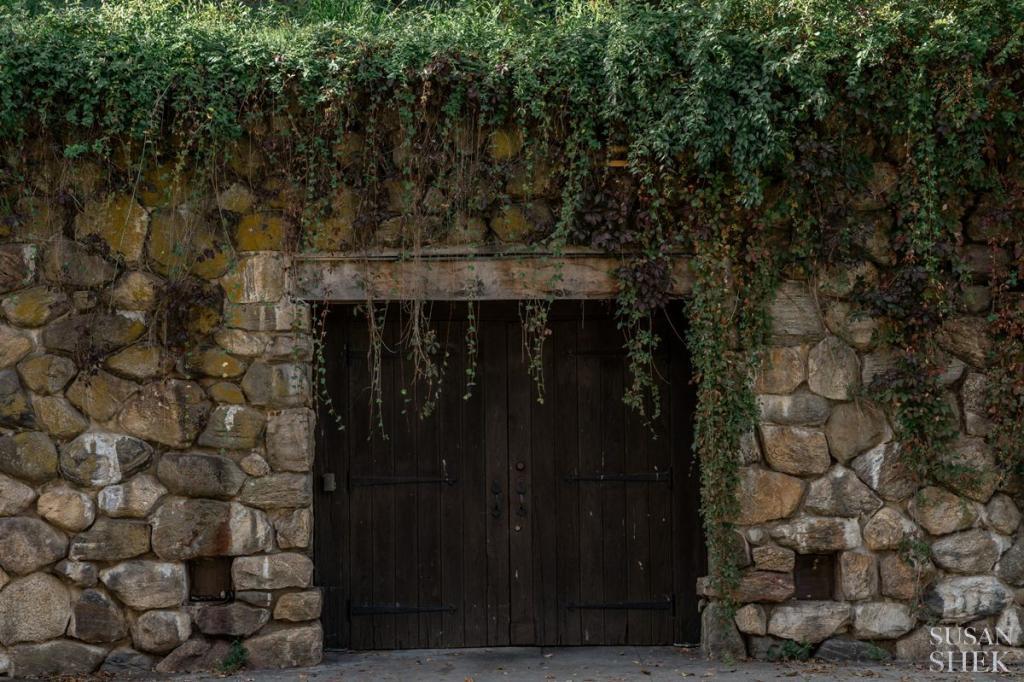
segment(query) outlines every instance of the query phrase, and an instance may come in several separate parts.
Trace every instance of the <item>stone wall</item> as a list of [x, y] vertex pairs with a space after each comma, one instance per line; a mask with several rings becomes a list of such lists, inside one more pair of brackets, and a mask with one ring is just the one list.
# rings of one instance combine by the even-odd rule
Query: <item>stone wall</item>
[[[154, 165], [131, 188], [109, 189], [100, 168], [86, 162], [56, 163], [44, 156], [32, 159], [27, 191], [4, 204], [0, 230], [0, 674], [29, 675], [137, 668], [180, 671], [218, 668], [241, 641], [254, 668], [313, 664], [321, 658], [320, 597], [313, 584], [311, 482], [314, 419], [310, 306], [289, 296], [289, 255], [297, 249], [293, 188], [255, 153], [235, 155], [222, 191], [194, 196], [166, 166]], [[900, 468], [891, 425], [883, 412], [858, 395], [891, 358], [876, 342], [880, 321], [855, 316], [849, 297], [854, 276], [874, 278], [892, 263], [885, 235], [891, 213], [869, 202], [864, 217], [866, 261], [815, 283], [789, 282], [782, 287], [773, 311], [775, 341], [757, 385], [764, 421], [745, 443], [737, 552], [744, 566], [734, 627], [704, 626], [708, 648], [762, 656], [784, 639], [875, 653], [836, 638], [849, 637], [913, 659], [923, 658], [925, 620], [1018, 622], [1015, 588], [1024, 584], [1024, 546], [1014, 540], [1021, 517], [1011, 491], [995, 486], [917, 489]], [[991, 468], [983, 409], [985, 339], [981, 317], [953, 320], [945, 337], [950, 360], [944, 380], [964, 431], [948, 456]], [[494, 240], [514, 242], [551, 217], [533, 200], [460, 222], [445, 238], [449, 244]], [[796, 554], [833, 554], [837, 571], [834, 598], [826, 603], [793, 600]], [[228, 556], [234, 598], [229, 604], [190, 601], [189, 561]], [[341, 187], [315, 240], [331, 250], [350, 242], [358, 199]], [[380, 208], [384, 233], [404, 220], [397, 183]], [[980, 279], [996, 253], [979, 244], [965, 248]], [[907, 562], [905, 549], [925, 542], [932, 557], [918, 568]], [[988, 306], [981, 278], [970, 308], [980, 317]], [[515, 156], [499, 145], [494, 158]]]
[[[990, 346], [984, 316], [990, 307], [986, 280], [994, 265], [1008, 261], [1006, 252], [987, 244], [982, 210], [968, 224], [964, 256], [975, 284], [968, 289], [968, 314], [948, 321], [939, 338], [945, 356], [940, 380], [960, 430], [949, 451], [932, 453], [937, 459], [981, 474], [953, 477], [945, 487], [919, 485], [901, 462], [890, 415], [865, 397], [873, 380], [891, 366], [893, 353], [879, 343], [886, 320], [854, 314], [854, 280], [877, 281], [893, 263], [885, 235], [892, 215], [881, 211], [863, 215], [872, 228], [864, 244], [865, 261], [825, 272], [815, 282], [785, 282], [772, 306], [773, 342], [755, 386], [763, 420], [743, 447], [735, 553], [743, 569], [735, 598], [739, 606], [732, 623], [722, 621], [723, 609], [713, 603], [704, 613], [704, 646], [711, 654], [767, 658], [803, 654], [787, 640], [829, 659], [894, 657], [927, 663], [933, 646], [927, 626], [941, 624], [998, 627], [1013, 634], [1011, 645], [1024, 646], [1024, 539], [1020, 539], [1020, 490], [1016, 480], [999, 481], [993, 454], [985, 438], [993, 426], [985, 415], [986, 361]], [[799, 599], [794, 566], [802, 556], [832, 558], [835, 576], [830, 599]], [[706, 597], [715, 597], [707, 580], [698, 587]]]

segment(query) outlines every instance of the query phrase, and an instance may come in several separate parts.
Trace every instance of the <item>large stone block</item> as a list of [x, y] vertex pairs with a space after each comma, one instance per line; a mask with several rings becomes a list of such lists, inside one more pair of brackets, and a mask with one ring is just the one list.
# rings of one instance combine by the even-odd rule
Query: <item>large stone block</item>
[[9, 326], [0, 324], [0, 368], [12, 367], [33, 350], [33, 343], [30, 337]]
[[283, 301], [275, 303], [233, 304], [227, 301], [224, 306], [224, 320], [226, 327], [252, 331], [291, 331], [298, 330], [309, 331], [311, 324], [311, 316], [308, 304]]
[[919, 529], [913, 522], [891, 507], [884, 507], [874, 514], [864, 527], [863, 533], [865, 542], [868, 548], [876, 551], [890, 549], [900, 549], [903, 541], [920, 535]]
[[120, 378], [101, 370], [80, 373], [68, 389], [66, 395], [71, 403], [95, 420], [103, 422], [112, 419], [131, 395], [140, 388], [137, 384]]
[[164, 501], [152, 518], [152, 542], [155, 553], [162, 558], [181, 560], [204, 556], [234, 556], [271, 550], [273, 543], [273, 529], [263, 512], [251, 509], [235, 502], [222, 502], [213, 500], [172, 498]]
[[840, 465], [836, 465], [831, 468], [826, 475], [813, 481], [810, 485], [805, 505], [806, 510], [816, 515], [853, 517], [874, 512], [882, 506], [882, 501], [850, 470]]
[[780, 425], [817, 426], [825, 423], [830, 413], [830, 404], [827, 399], [804, 390], [788, 395], [759, 395], [757, 400], [761, 416], [763, 421]]
[[1, 244], [0, 249], [0, 293], [6, 293], [29, 285], [35, 277], [36, 271], [36, 260], [37, 250], [34, 245], [20, 244]]
[[935, 568], [927, 562], [913, 562], [906, 560], [896, 552], [884, 554], [879, 561], [879, 570], [881, 581], [881, 594], [886, 597], [902, 600], [911, 600], [916, 598], [919, 592], [932, 578]]
[[787, 394], [793, 391], [806, 380], [807, 370], [807, 347], [803, 345], [792, 346], [772, 347], [767, 352], [762, 365], [755, 380], [754, 389], [757, 393], [766, 394]]
[[152, 610], [139, 615], [131, 625], [131, 633], [132, 643], [140, 650], [155, 653], [167, 653], [188, 640], [192, 632], [192, 624], [190, 616], [183, 611], [171, 610]]
[[246, 479], [245, 475], [232, 460], [224, 456], [195, 452], [186, 453], [166, 453], [160, 459], [157, 470], [161, 482], [174, 494], [195, 497], [226, 499], [236, 495]]
[[774, 545], [764, 545], [753, 548], [752, 552], [754, 565], [757, 570], [771, 571], [789, 573], [793, 571], [795, 564], [795, 553], [792, 549], [781, 547]]
[[46, 246], [42, 263], [42, 272], [45, 278], [51, 282], [67, 285], [76, 288], [94, 288], [99, 287], [113, 280], [116, 275], [116, 269], [108, 260], [76, 241], [67, 239], [59, 239]]
[[1009, 548], [1009, 539], [981, 529], [974, 529], [956, 533], [946, 536], [932, 544], [932, 555], [937, 565], [949, 571], [967, 574], [980, 574], [989, 573], [1004, 551]]
[[839, 598], [848, 601], [855, 601], [867, 599], [877, 596], [879, 582], [876, 558], [871, 554], [855, 551], [849, 551], [840, 553], [838, 564], [838, 576]]
[[713, 660], [733, 661], [745, 659], [747, 652], [743, 637], [739, 632], [727, 609], [721, 604], [713, 602], [705, 607], [701, 614], [701, 646], [702, 652], [706, 658]]
[[821, 430], [802, 427], [793, 427], [764, 424], [759, 426], [765, 459], [772, 468], [783, 473], [798, 475], [811, 475], [824, 473], [828, 468], [830, 463], [829, 448], [824, 434]]
[[199, 445], [207, 447], [234, 450], [250, 449], [256, 447], [266, 425], [266, 418], [262, 412], [240, 405], [223, 405], [215, 408], [211, 414], [205, 429], [199, 437]]
[[807, 601], [786, 605], [776, 606], [772, 610], [768, 623], [768, 633], [774, 636], [803, 643], [816, 643], [827, 639], [850, 623], [851, 610], [848, 604], [826, 601]]
[[960, 435], [953, 443], [951, 447], [938, 454], [950, 473], [941, 481], [952, 491], [985, 504], [991, 498], [999, 483], [999, 470], [990, 446], [981, 438]]
[[56, 640], [37, 644], [25, 644], [12, 647], [10, 651], [12, 665], [11, 674], [16, 677], [63, 677], [68, 675], [91, 674], [102, 663], [106, 654], [106, 649], [102, 647], [69, 640]]
[[12, 516], [18, 514], [29, 507], [36, 500], [36, 494], [33, 488], [5, 475], [0, 474], [0, 516]]
[[48, 574], [35, 573], [25, 577], [13, 580], [0, 592], [0, 644], [8, 646], [22, 642], [40, 642], [62, 636], [71, 617], [71, 605], [69, 591], [58, 579]]
[[253, 607], [243, 603], [233, 602], [226, 604], [202, 605], [195, 609], [194, 618], [197, 626], [201, 632], [208, 635], [249, 636], [261, 629], [270, 619], [270, 611], [266, 609]]
[[0, 305], [8, 321], [19, 327], [28, 328], [40, 327], [70, 310], [70, 304], [66, 294], [59, 290], [45, 286], [39, 286], [20, 291], [5, 298]]
[[97, 496], [97, 505], [108, 516], [115, 518], [143, 518], [147, 516], [157, 501], [167, 494], [167, 489], [154, 477], [148, 474], [139, 474], [125, 483], [108, 486], [102, 489]]
[[132, 196], [125, 194], [114, 194], [99, 200], [89, 201], [75, 219], [75, 237], [80, 241], [94, 235], [102, 240], [112, 252], [119, 255], [128, 261], [138, 261], [141, 256], [148, 231], [149, 217], [145, 209], [137, 203]]
[[56, 477], [58, 469], [58, 459], [57, 450], [48, 436], [40, 432], [23, 432], [17, 434], [12, 438], [0, 435], [0, 471], [15, 477], [35, 483], [39, 483]]
[[794, 549], [801, 554], [825, 553], [856, 548], [861, 545], [861, 536], [860, 527], [855, 519], [820, 517], [803, 517], [778, 524], [770, 529], [770, 536], [780, 544]]
[[0, 518], [0, 568], [12, 574], [23, 575], [64, 558], [67, 547], [67, 541], [64, 535], [39, 519], [26, 517]]
[[852, 461], [851, 466], [859, 478], [884, 499], [890, 501], [900, 501], [911, 495], [915, 490], [917, 485], [901, 458], [898, 443], [886, 443], [877, 446], [859, 456]]
[[983, 317], [958, 317], [947, 320], [940, 329], [938, 335], [939, 344], [946, 350], [974, 367], [983, 368], [988, 364], [990, 354], [992, 350], [992, 342], [989, 323]]
[[1007, 494], [995, 494], [985, 508], [985, 519], [988, 526], [1005, 535], [1012, 535], [1020, 525], [1021, 519], [1021, 513], [1015, 503]]
[[313, 566], [312, 561], [304, 555], [295, 553], [281, 553], [262, 556], [239, 557], [234, 560], [232, 566], [232, 579], [235, 590], [257, 590], [280, 589], [292, 587], [306, 588], [311, 585]]
[[322, 660], [323, 634], [320, 623], [311, 623], [298, 626], [280, 626], [245, 640], [243, 644], [250, 653], [248, 661], [249, 666], [256, 669], [263, 668], [305, 667], [318, 664]]
[[29, 401], [29, 397], [22, 388], [16, 370], [12, 369], [0, 370], [0, 427], [5, 427], [17, 429], [29, 429], [36, 428], [37, 421]]
[[97, 589], [86, 589], [74, 601], [67, 635], [91, 643], [105, 643], [120, 640], [127, 634], [127, 625], [123, 612], [116, 602], [104, 591]]
[[823, 337], [824, 331], [820, 310], [814, 297], [805, 283], [797, 282], [784, 282], [779, 288], [770, 310], [773, 335], [784, 339], [813, 339]]
[[95, 432], [86, 432], [61, 449], [60, 458], [60, 471], [65, 478], [79, 485], [87, 487], [102, 487], [117, 483], [139, 471], [148, 464], [152, 455], [152, 448], [144, 441], [117, 433]]
[[758, 604], [748, 604], [736, 610], [734, 618], [737, 627], [741, 633], [763, 636], [767, 633], [767, 619], [764, 607]]
[[955, 576], [944, 578], [935, 583], [924, 595], [924, 603], [935, 615], [946, 621], [963, 622], [997, 614], [1014, 601], [1013, 592], [993, 576]]
[[180, 606], [188, 597], [186, 572], [183, 564], [140, 559], [123, 562], [101, 571], [100, 579], [123, 603], [136, 610], [145, 610]]
[[111, 651], [104, 660], [99, 672], [105, 674], [125, 677], [152, 672], [156, 662], [154, 657], [139, 652], [127, 647], [119, 647]]
[[242, 380], [241, 385], [250, 403], [257, 406], [282, 407], [299, 407], [304, 405], [311, 399], [311, 387], [308, 369], [306, 365], [294, 363], [270, 364], [260, 361], [250, 366]]
[[805, 484], [802, 480], [788, 475], [754, 467], [743, 467], [740, 472], [739, 490], [737, 497], [741, 508], [735, 522], [741, 525], [755, 524], [788, 517], [795, 511], [803, 495]]
[[95, 518], [95, 506], [90, 496], [62, 483], [57, 483], [46, 487], [40, 496], [37, 505], [37, 512], [41, 517], [67, 531], [74, 532], [83, 530], [91, 525]]
[[[144, 381], [158, 378], [168, 373], [173, 365], [173, 361], [167, 352], [160, 346], [152, 343], [140, 342], [126, 348], [108, 357], [105, 362], [106, 367], [115, 374], [130, 380]], [[121, 385], [129, 388], [128, 395], [138, 388], [133, 384], [125, 383]]]
[[322, 594], [317, 590], [288, 593], [280, 596], [273, 610], [273, 619], [297, 622], [319, 619], [321, 613], [322, 601]]
[[975, 502], [958, 496], [942, 488], [932, 486], [921, 489], [913, 498], [909, 508], [912, 518], [932, 535], [943, 535], [971, 527], [978, 517], [978, 506]]
[[270, 415], [267, 425], [266, 445], [268, 462], [275, 471], [294, 472], [305, 472], [311, 470], [314, 448], [314, 436], [315, 414], [308, 407], [283, 410]]
[[302, 508], [291, 510], [278, 510], [271, 513], [271, 519], [275, 529], [278, 547], [282, 549], [303, 549], [309, 547], [312, 535], [312, 513], [309, 508]]
[[36, 417], [36, 421], [40, 428], [55, 438], [63, 440], [71, 439], [89, 427], [89, 421], [80, 413], [64, 398], [60, 396], [33, 396], [32, 404]]
[[31, 390], [42, 395], [49, 395], [61, 392], [71, 379], [75, 376], [77, 369], [75, 365], [71, 360], [61, 356], [46, 354], [23, 359], [18, 365], [18, 372], [24, 385]]
[[119, 423], [129, 434], [175, 448], [186, 448], [195, 440], [209, 413], [211, 406], [202, 387], [192, 382], [171, 379], [146, 385], [128, 400], [119, 417]]
[[837, 337], [828, 336], [811, 349], [808, 356], [808, 387], [815, 393], [834, 400], [847, 400], [859, 388], [861, 375], [860, 364], [855, 351]]
[[890, 602], [875, 602], [854, 605], [853, 634], [860, 639], [878, 640], [898, 638], [913, 629], [916, 620], [911, 613], [907, 605]]
[[150, 548], [150, 525], [144, 520], [114, 520], [105, 518], [99, 520], [87, 531], [78, 534], [72, 538], [69, 550], [69, 557], [74, 560], [86, 560], [115, 561], [131, 558], [147, 553]]
[[235, 304], [272, 303], [279, 301], [284, 293], [284, 280], [285, 266], [284, 257], [278, 253], [266, 252], [242, 256], [222, 279], [221, 283], [228, 301]]
[[308, 507], [312, 502], [312, 491], [311, 478], [309, 474], [282, 473], [272, 474], [259, 478], [251, 478], [246, 481], [238, 496], [238, 500], [248, 505], [262, 509], [274, 509]]
[[44, 328], [42, 338], [44, 346], [51, 351], [64, 353], [73, 357], [93, 357], [106, 355], [118, 349], [134, 343], [145, 333], [146, 329], [143, 316], [136, 313], [111, 313], [94, 310], [83, 313], [75, 314], [56, 320]]
[[968, 434], [985, 437], [990, 434], [995, 426], [989, 417], [988, 407], [989, 393], [991, 389], [991, 383], [983, 374], [976, 372], [969, 372], [964, 380], [961, 389], [961, 394], [966, 430]]
[[857, 401], [838, 405], [834, 407], [825, 427], [825, 432], [832, 456], [844, 464], [867, 450], [892, 439], [892, 433], [885, 416], [883, 412], [872, 404], [865, 401]]

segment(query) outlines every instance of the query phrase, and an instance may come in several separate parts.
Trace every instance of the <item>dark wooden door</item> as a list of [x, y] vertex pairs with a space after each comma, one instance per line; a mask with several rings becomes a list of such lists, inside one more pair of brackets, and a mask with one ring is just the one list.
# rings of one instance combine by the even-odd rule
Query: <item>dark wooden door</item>
[[[698, 641], [699, 631], [694, 585], [707, 566], [698, 509], [699, 481], [691, 455], [693, 392], [678, 310], [657, 320], [663, 343], [655, 359], [661, 387], [662, 415], [649, 426], [621, 401], [630, 375], [610, 304], [556, 303], [550, 313], [552, 334], [543, 353], [544, 401], [530, 376], [517, 303], [479, 303], [470, 318], [468, 304], [438, 304], [429, 312], [441, 357], [447, 356], [438, 391], [413, 381], [414, 367], [402, 342], [408, 321], [400, 304], [391, 304], [382, 328], [384, 350], [377, 359], [369, 355], [369, 327], [350, 305], [331, 308], [327, 318], [326, 391], [319, 418], [315, 548], [318, 584], [324, 589], [325, 645], [334, 648], [377, 649], [514, 645], [663, 644]], [[382, 388], [378, 398], [369, 389], [375, 372]], [[426, 401], [434, 404], [428, 416], [420, 415]]]

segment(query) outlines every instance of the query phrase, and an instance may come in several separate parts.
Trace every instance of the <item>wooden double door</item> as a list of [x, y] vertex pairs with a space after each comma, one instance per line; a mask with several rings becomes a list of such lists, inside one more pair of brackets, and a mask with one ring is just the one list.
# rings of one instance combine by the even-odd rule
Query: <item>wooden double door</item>
[[[402, 339], [408, 335], [408, 310], [391, 303], [381, 325], [384, 347], [377, 360], [369, 353], [368, 322], [349, 305], [330, 308], [327, 319], [326, 392], [319, 414], [315, 538], [316, 581], [323, 588], [325, 644], [328, 648], [381, 649], [529, 645], [668, 644], [699, 640], [694, 581], [707, 567], [700, 517], [698, 472], [691, 454], [693, 391], [678, 311], [660, 314], [657, 326], [663, 342], [656, 358], [662, 415], [649, 426], [622, 400], [630, 375], [610, 303], [555, 303], [539, 368], [543, 370], [543, 403], [530, 373], [518, 303], [499, 303], [463, 304], [435, 304], [429, 312], [443, 368], [432, 391], [413, 379], [414, 364]], [[372, 375], [379, 375], [380, 393], [370, 390]], [[421, 415], [426, 402], [434, 403], [427, 416]]]

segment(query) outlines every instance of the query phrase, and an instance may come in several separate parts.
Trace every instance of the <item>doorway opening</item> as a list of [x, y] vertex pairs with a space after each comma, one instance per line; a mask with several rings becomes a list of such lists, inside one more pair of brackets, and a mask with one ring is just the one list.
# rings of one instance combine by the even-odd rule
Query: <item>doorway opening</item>
[[438, 340], [438, 357], [446, 357], [439, 394], [429, 416], [420, 416], [427, 392], [412, 383], [413, 364], [402, 344], [402, 306], [391, 304], [382, 329], [384, 348], [379, 361], [381, 401], [372, 411], [370, 333], [365, 317], [353, 305], [332, 305], [326, 320], [326, 386], [336, 418], [322, 405], [318, 423], [314, 548], [317, 583], [324, 592], [323, 621], [326, 648], [376, 649], [696, 643], [700, 637], [695, 582], [706, 570], [706, 548], [699, 512], [699, 473], [691, 449], [695, 399], [681, 306], [671, 306], [655, 320], [662, 343], [655, 357], [662, 413], [650, 425], [621, 399], [630, 378], [612, 301], [558, 301], [552, 305], [543, 357], [544, 401], [529, 373], [518, 302], [498, 302], [468, 303], [435, 303], [429, 315]]

